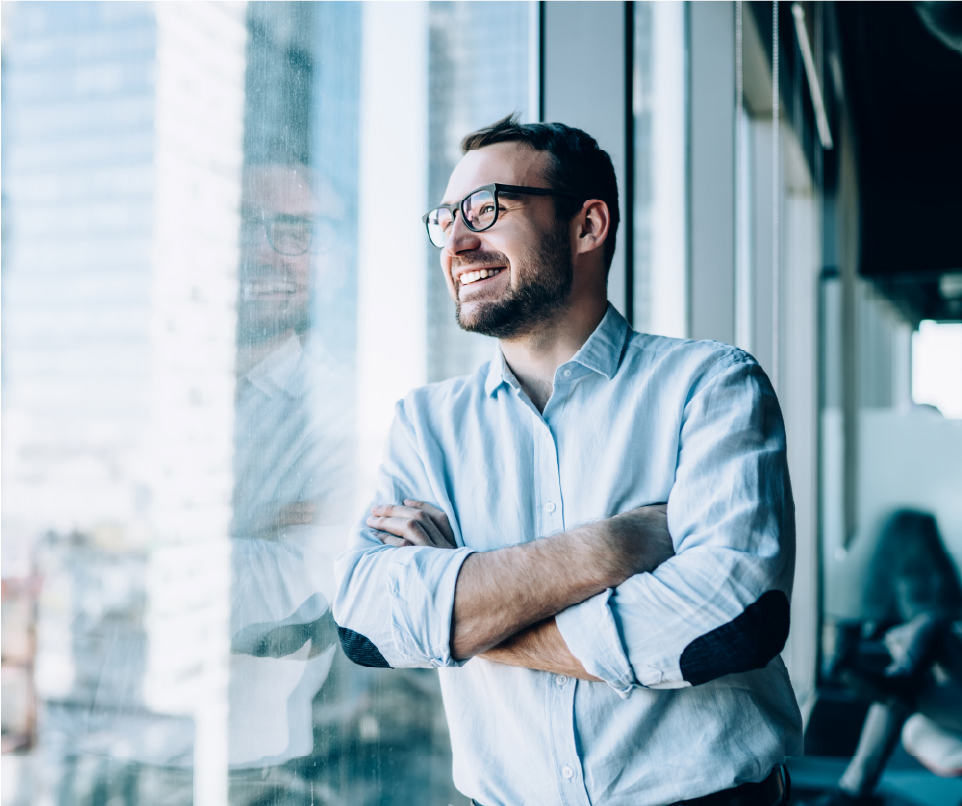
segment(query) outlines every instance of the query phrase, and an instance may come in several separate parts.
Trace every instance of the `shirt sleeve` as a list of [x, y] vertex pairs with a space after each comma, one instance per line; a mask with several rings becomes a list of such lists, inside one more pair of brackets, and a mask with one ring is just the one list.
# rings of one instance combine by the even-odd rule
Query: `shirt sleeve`
[[[396, 547], [384, 545], [366, 524], [369, 507], [351, 531], [347, 548], [335, 561], [336, 594], [332, 609], [343, 649], [351, 660], [361, 665], [391, 667], [433, 667], [462, 665], [450, 655], [450, 635], [455, 586], [461, 565], [472, 550], [461, 546], [453, 550], [424, 547]], [[390, 432], [384, 460], [379, 470], [374, 504], [397, 504], [406, 499], [425, 500], [445, 510], [444, 501], [429, 481], [414, 432], [401, 401]], [[446, 510], [452, 524], [456, 523], [452, 512]]]
[[722, 676], [764, 667], [782, 650], [787, 637], [795, 548], [794, 509], [787, 465], [784, 427], [777, 399], [768, 379], [752, 357], [740, 352], [691, 389], [682, 420], [675, 480], [668, 501], [668, 524], [676, 554], [651, 573], [643, 573], [558, 615], [557, 624], [569, 648], [589, 672], [604, 680], [626, 698], [635, 685], [656, 688], [675, 688], [707, 682]]

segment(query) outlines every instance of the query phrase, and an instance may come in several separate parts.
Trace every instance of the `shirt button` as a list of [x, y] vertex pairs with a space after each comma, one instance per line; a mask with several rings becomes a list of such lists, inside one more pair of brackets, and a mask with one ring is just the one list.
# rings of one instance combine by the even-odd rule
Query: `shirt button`
[[570, 377], [571, 375], [572, 374], [570, 369], [566, 369], [563, 373], [564, 377]]
[[545, 511], [550, 514], [555, 512], [556, 506], [554, 503], [549, 501], [545, 505]]
[[571, 767], [566, 765], [562, 769], [561, 771], [564, 778], [569, 779], [573, 778], [574, 772]]
[[567, 676], [563, 675], [558, 675], [556, 678], [556, 684], [560, 687], [565, 686], [568, 681]]

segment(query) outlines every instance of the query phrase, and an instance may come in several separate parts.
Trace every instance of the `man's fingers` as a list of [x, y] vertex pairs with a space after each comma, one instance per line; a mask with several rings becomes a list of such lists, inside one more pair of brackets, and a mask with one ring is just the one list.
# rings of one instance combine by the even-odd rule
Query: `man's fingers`
[[438, 525], [426, 511], [415, 507], [396, 505], [377, 505], [372, 508], [372, 517], [367, 520], [368, 525], [406, 539], [415, 545], [423, 545], [444, 548], [454, 548], [454, 541], [447, 538], [440, 530]]
[[413, 545], [424, 546], [434, 545], [428, 535], [422, 530], [417, 522], [407, 518], [376, 516], [372, 516], [367, 519], [367, 525], [373, 528], [405, 540]]
[[457, 544], [447, 516], [444, 511], [427, 502], [406, 499], [403, 503], [407, 506], [423, 510], [429, 515], [445, 539], [453, 546]]
[[[451, 548], [431, 520], [425, 513], [413, 509], [397, 515], [383, 515], [375, 514], [367, 519], [367, 525], [373, 529], [377, 529], [403, 538], [413, 545], [418, 546], [432, 546], [436, 548]], [[389, 507], [372, 507], [375, 513], [386, 511]], [[394, 511], [406, 509], [404, 507], [390, 507]]]
[[399, 547], [411, 546], [412, 544], [403, 538], [392, 535], [388, 533], [383, 533], [378, 536], [384, 544]]

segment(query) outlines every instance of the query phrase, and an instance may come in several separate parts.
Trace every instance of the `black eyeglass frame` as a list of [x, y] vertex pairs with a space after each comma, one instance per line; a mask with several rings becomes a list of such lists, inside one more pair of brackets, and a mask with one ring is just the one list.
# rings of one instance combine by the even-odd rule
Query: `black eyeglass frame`
[[[551, 189], [512, 185], [497, 183], [490, 183], [474, 189], [457, 203], [440, 204], [433, 208], [422, 216], [422, 220], [425, 225], [430, 242], [437, 248], [444, 248], [437, 245], [431, 237], [429, 218], [436, 210], [447, 209], [452, 212], [452, 224], [457, 212], [461, 212], [463, 222], [472, 232], [482, 232], [488, 230], [496, 224], [499, 216], [499, 193], [502, 192], [541, 196], [557, 196], [570, 198], [580, 202], [585, 201], [580, 196], [564, 191]], [[473, 227], [465, 211], [464, 205], [472, 196], [483, 190], [491, 191], [495, 206], [493, 220], [488, 224], [481, 227]]]

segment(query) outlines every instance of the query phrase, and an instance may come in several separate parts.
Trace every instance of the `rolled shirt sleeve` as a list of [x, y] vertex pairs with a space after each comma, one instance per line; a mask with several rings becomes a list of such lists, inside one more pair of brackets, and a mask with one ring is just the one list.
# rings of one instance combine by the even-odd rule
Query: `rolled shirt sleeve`
[[[336, 594], [333, 606], [333, 614], [345, 653], [355, 662], [367, 666], [418, 667], [458, 666], [462, 664], [450, 655], [450, 638], [455, 586], [461, 565], [472, 550], [461, 546], [453, 550], [419, 547], [396, 547], [384, 545], [366, 524], [367, 511], [351, 532], [347, 549], [335, 561]], [[408, 499], [428, 501], [446, 511], [452, 524], [457, 524], [449, 505], [430, 482], [416, 446], [414, 436], [401, 401], [390, 432], [384, 460], [380, 468], [374, 504], [396, 504]]]
[[681, 426], [676, 475], [668, 501], [668, 525], [677, 554], [652, 572], [635, 575], [616, 589], [600, 594], [557, 615], [558, 627], [570, 650], [588, 670], [626, 697], [634, 684], [659, 689], [701, 684], [725, 675], [764, 667], [781, 651], [787, 638], [795, 546], [794, 511], [787, 465], [784, 426], [775, 394], [765, 374], [750, 356], [738, 351], [693, 386], [687, 400]]

